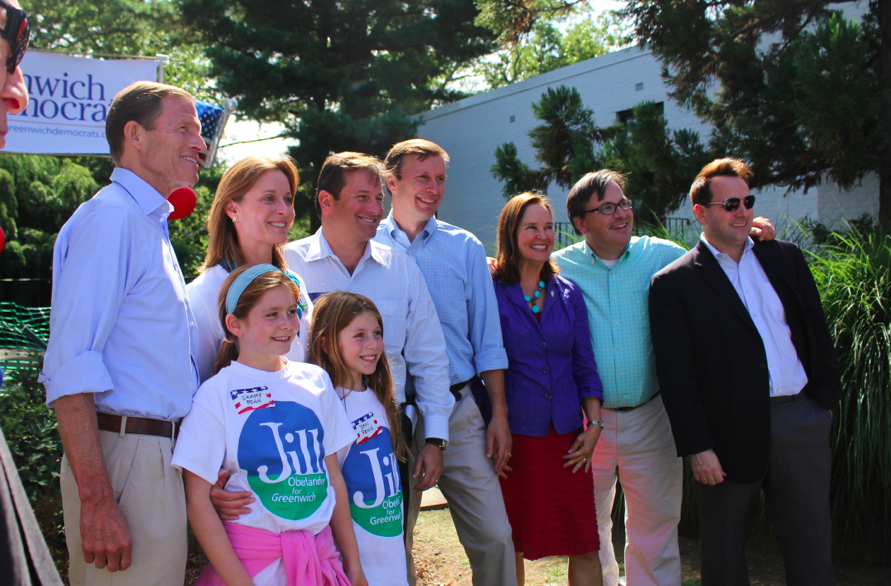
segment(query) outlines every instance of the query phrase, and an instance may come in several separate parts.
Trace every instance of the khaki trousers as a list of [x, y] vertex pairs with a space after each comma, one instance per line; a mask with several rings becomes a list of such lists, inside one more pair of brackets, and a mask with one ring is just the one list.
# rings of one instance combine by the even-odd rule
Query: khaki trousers
[[624, 554], [625, 571], [628, 586], [681, 586], [681, 573], [677, 529], [680, 516], [683, 487], [683, 472], [682, 459], [676, 456], [676, 449], [669, 421], [660, 395], [630, 411], [602, 409], [602, 418], [605, 424], [592, 457], [592, 465], [600, 542], [600, 557], [604, 575], [603, 586], [616, 586], [620, 577], [612, 541], [612, 511], [616, 493], [616, 480], [620, 480], [625, 496], [625, 518], [626, 542]]
[[181, 472], [171, 466], [173, 443], [171, 439], [154, 436], [130, 434], [122, 436], [115, 432], [99, 431], [101, 445], [116, 499], [128, 523], [133, 543], [132, 564], [127, 570], [113, 573], [84, 562], [80, 529], [81, 506], [76, 482], [67, 458], [62, 459], [60, 480], [62, 493], [65, 530], [70, 559], [69, 577], [71, 586], [181, 586], [184, 581], [187, 552], [187, 522], [185, 496]]
[[[449, 422], [450, 443], [444, 454], [444, 469], [437, 485], [448, 503], [457, 534], [471, 565], [474, 586], [517, 586], [516, 570], [511, 528], [508, 521], [500, 486], [492, 460], [486, 457], [486, 428], [469, 388], [465, 386], [461, 393], [462, 397], [454, 407]], [[407, 515], [406, 549], [408, 554], [409, 584], [416, 585], [416, 576], [411, 554], [413, 542], [413, 530], [420, 510], [421, 495], [412, 492]], [[422, 419], [414, 435], [413, 451], [416, 455], [426, 443]], [[412, 490], [418, 482], [414, 481], [402, 490]]]

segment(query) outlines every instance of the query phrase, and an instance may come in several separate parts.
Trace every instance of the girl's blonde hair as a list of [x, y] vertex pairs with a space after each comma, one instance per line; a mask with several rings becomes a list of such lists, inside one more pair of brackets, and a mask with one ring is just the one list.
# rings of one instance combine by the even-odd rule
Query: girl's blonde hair
[[[335, 386], [343, 387], [351, 378], [349, 370], [343, 360], [338, 342], [338, 336], [357, 316], [368, 313], [374, 316], [380, 326], [383, 336], [383, 322], [380, 314], [374, 303], [366, 297], [358, 294], [341, 291], [334, 291], [326, 294], [318, 299], [314, 305], [310, 336], [308, 362], [316, 364], [326, 370]], [[394, 385], [388, 359], [384, 351], [373, 373], [362, 378], [365, 383], [383, 405], [390, 429], [394, 452], [401, 461], [406, 461], [410, 453], [403, 436], [397, 407], [394, 397]]]
[[[232, 314], [239, 320], [243, 320], [266, 292], [284, 285], [294, 296], [295, 304], [299, 298], [299, 288], [293, 280], [280, 270], [274, 271], [270, 270], [255, 277], [245, 288], [239, 297], [234, 310]], [[225, 337], [210, 375], [215, 374], [230, 364], [238, 358], [239, 352], [237, 338], [229, 330], [226, 324], [227, 309], [226, 304], [228, 291], [233, 284], [243, 273], [255, 265], [245, 265], [233, 271], [224, 282], [221, 288], [218, 299], [218, 312], [225, 333]]]

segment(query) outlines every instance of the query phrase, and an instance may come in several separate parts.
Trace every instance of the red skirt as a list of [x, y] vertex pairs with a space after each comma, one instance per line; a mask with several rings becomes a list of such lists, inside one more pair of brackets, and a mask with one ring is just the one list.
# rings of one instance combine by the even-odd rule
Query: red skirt
[[522, 552], [525, 559], [533, 560], [551, 556], [580, 555], [600, 550], [594, 495], [593, 475], [581, 468], [574, 475], [569, 468], [561, 468], [565, 462], [562, 458], [568, 451], [576, 437], [582, 432], [581, 428], [566, 434], [558, 434], [552, 424], [546, 437], [537, 437], [513, 434], [512, 458], [508, 462], [513, 469], [507, 480], [500, 479], [507, 513], [511, 526], [515, 551]]

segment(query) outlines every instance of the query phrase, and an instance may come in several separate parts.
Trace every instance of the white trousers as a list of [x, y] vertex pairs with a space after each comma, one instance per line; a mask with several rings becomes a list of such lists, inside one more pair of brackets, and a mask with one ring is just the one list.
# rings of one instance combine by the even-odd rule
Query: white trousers
[[63, 457], [61, 467], [61, 484], [65, 530], [70, 559], [69, 575], [71, 586], [181, 586], [184, 581], [187, 556], [187, 521], [185, 497], [181, 472], [170, 465], [173, 448], [173, 440], [156, 436], [128, 434], [121, 437], [117, 432], [99, 431], [100, 439], [115, 497], [128, 523], [133, 545], [131, 566], [126, 570], [113, 573], [84, 562], [80, 524], [81, 505], [76, 482], [67, 458]]
[[628, 586], [681, 586], [681, 568], [677, 535], [677, 527], [680, 517], [683, 486], [683, 472], [682, 459], [676, 456], [675, 443], [661, 397], [657, 396], [647, 403], [630, 411], [602, 410], [604, 427], [592, 457], [592, 465], [600, 542], [600, 557], [604, 575], [603, 586], [617, 586], [619, 571], [612, 542], [612, 511], [616, 493], [616, 480], [620, 480], [625, 496], [625, 518], [626, 540], [624, 555], [625, 571]]

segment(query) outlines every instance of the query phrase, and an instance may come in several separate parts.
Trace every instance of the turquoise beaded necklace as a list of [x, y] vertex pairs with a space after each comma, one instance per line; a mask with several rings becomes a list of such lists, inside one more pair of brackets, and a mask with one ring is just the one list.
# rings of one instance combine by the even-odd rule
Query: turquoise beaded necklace
[[540, 298], [545, 285], [544, 281], [538, 281], [538, 289], [534, 292], [533, 296], [524, 295], [524, 300], [528, 303], [533, 314], [537, 314], [541, 311], [539, 307], [534, 303]]

